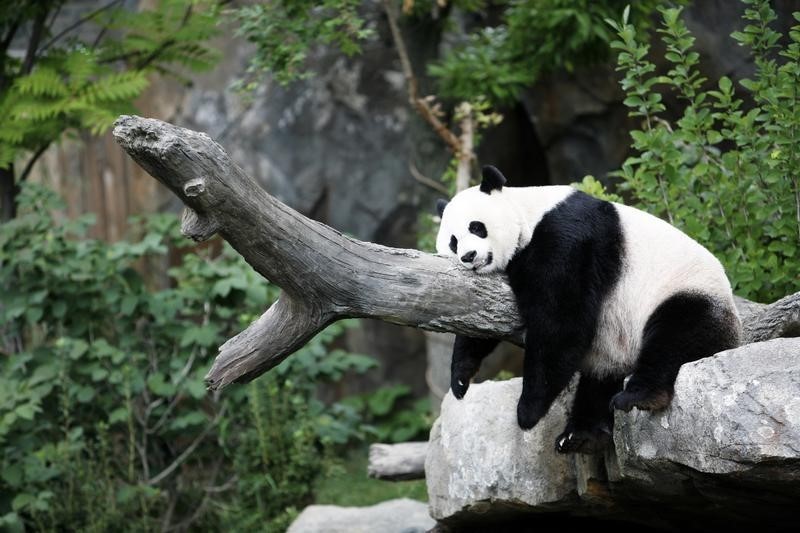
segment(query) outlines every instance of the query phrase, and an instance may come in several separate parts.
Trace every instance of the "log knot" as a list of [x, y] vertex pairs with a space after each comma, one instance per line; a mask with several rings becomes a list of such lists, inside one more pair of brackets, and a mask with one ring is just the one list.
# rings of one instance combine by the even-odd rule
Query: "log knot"
[[205, 180], [201, 178], [196, 178], [186, 182], [183, 187], [184, 194], [188, 197], [196, 197], [204, 193], [206, 189], [205, 184]]

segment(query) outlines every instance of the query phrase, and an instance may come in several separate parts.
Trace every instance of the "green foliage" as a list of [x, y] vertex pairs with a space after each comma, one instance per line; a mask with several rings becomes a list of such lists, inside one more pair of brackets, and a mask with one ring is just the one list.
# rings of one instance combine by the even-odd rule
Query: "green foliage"
[[333, 45], [346, 55], [350, 56], [360, 51], [360, 42], [372, 34], [356, 10], [362, 2], [358, 0], [324, 0], [320, 2], [309, 0], [270, 0], [265, 2], [240, 7], [230, 12], [238, 25], [237, 34], [244, 37], [257, 48], [247, 69], [248, 78], [240, 84], [248, 90], [253, 90], [265, 73], [272, 73], [281, 84], [308, 77], [310, 73], [305, 62], [316, 45]]
[[614, 193], [607, 191], [605, 187], [602, 183], [592, 176], [585, 176], [581, 182], [571, 184], [575, 187], [575, 188], [583, 192], [606, 201], [622, 203], [622, 198]]
[[[679, 8], [662, 9], [661, 35], [671, 69], [664, 75], [657, 75], [655, 66], [648, 58], [649, 48], [624, 16], [621, 22], [608, 21], [620, 38], [611, 45], [619, 51], [618, 62], [630, 115], [643, 119], [642, 129], [631, 132], [635, 155], [627, 159], [618, 175], [624, 180], [620, 187], [640, 206], [669, 220], [715, 252], [725, 266], [737, 293], [755, 300], [770, 301], [797, 290], [798, 276], [797, 250], [800, 243], [800, 159], [795, 148], [800, 127], [800, 103], [797, 96], [800, 83], [800, 26], [792, 27], [786, 48], [779, 46], [780, 35], [768, 26], [776, 18], [767, 0], [744, 0], [746, 27], [732, 35], [739, 44], [751, 48], [757, 69], [753, 80], [741, 80], [753, 104], [745, 104], [729, 78], [723, 76], [709, 89], [697, 69], [699, 55], [692, 50], [694, 39], [681, 19]], [[663, 117], [664, 106], [657, 87], [666, 87], [685, 104], [682, 116], [672, 124]]]
[[[132, 11], [116, 7], [120, 3], [113, 3], [94, 12], [83, 24], [95, 26], [97, 38], [83, 41], [74, 33], [51, 35], [48, 30], [41, 41], [28, 43], [37, 51], [34, 61], [27, 65], [20, 59], [7, 55], [0, 59], [0, 116], [4, 117], [0, 125], [0, 168], [7, 167], [26, 151], [34, 152], [45, 148], [71, 129], [87, 129], [96, 135], [107, 129], [120, 114], [133, 112], [133, 102], [148, 86], [150, 73], [155, 72], [175, 74], [175, 66], [181, 66], [194, 70], [207, 69], [215, 63], [218, 54], [203, 43], [216, 34], [217, 7], [215, 2], [203, 0], [160, 0], [152, 10]], [[63, 2], [43, 0], [33, 8], [22, 9], [22, 22], [35, 19], [43, 14], [50, 18]], [[17, 14], [8, 13], [11, 22]]]
[[318, 504], [348, 506], [368, 506], [392, 499], [401, 498], [410, 498], [425, 502], [428, 501], [425, 480], [418, 480], [398, 482], [390, 482], [367, 477], [367, 450], [359, 449], [348, 454], [343, 462], [331, 475], [320, 479], [315, 488], [315, 502]]
[[[494, 103], [508, 103], [516, 97], [520, 90], [536, 81], [541, 75], [562, 68], [571, 70], [579, 65], [599, 62], [607, 59], [610, 51], [609, 46], [614, 36], [603, 20], [617, 14], [627, 3], [616, 0], [514, 0], [506, 2], [501, 24], [496, 27], [484, 28], [469, 36], [464, 44], [455, 48], [439, 62], [428, 67], [429, 73], [438, 79], [441, 95], [458, 100], [471, 99], [478, 95], [485, 95]], [[632, 3], [633, 17], [640, 27], [647, 27], [652, 12], [664, 0], [648, 0]]]
[[383, 386], [375, 391], [361, 395], [347, 398], [342, 402], [352, 408], [358, 413], [360, 418], [368, 425], [365, 429], [371, 433], [376, 441], [385, 442], [403, 442], [423, 438], [429, 433], [432, 421], [430, 417], [430, 403], [428, 398], [413, 400], [410, 388], [405, 385]]
[[325, 405], [315, 398], [316, 383], [339, 380], [345, 372], [362, 372], [375, 365], [371, 359], [328, 348], [346, 324], [335, 324], [270, 373], [246, 387], [233, 387], [219, 398], [206, 392], [203, 378], [218, 345], [244, 327], [278, 294], [229, 248], [216, 255], [207, 250], [185, 255], [160, 284], [148, 283], [133, 267], [144, 261], [165, 261], [168, 245], [183, 242], [174, 216], [154, 216], [134, 221], [142, 238], [111, 244], [83, 237], [92, 222], [90, 215], [70, 222], [52, 214], [62, 205], [52, 192], [28, 183], [21, 191], [19, 217], [0, 226], [0, 284], [4, 296], [0, 310], [0, 507], [0, 521], [10, 529], [103, 531], [159, 529], [184, 522], [195, 529], [270, 530], [280, 530], [292, 514], [285, 509], [298, 508], [311, 499], [312, 481], [327, 468], [333, 447], [366, 434], [354, 409], [346, 404]]

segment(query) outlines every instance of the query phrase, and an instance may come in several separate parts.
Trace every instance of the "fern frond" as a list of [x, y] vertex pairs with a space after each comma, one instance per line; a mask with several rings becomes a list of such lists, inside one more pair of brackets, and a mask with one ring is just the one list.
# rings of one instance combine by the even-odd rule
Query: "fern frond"
[[0, 144], [9, 143], [7, 144], [19, 145], [23, 142], [25, 134], [25, 130], [19, 127], [14, 120], [6, 120], [0, 126]]
[[18, 104], [10, 112], [10, 117], [14, 120], [21, 121], [40, 122], [55, 118], [64, 111], [67, 100], [44, 101], [37, 99], [31, 99], [29, 100], [20, 100]]
[[99, 79], [84, 89], [79, 97], [83, 101], [91, 103], [118, 102], [134, 99], [139, 96], [149, 84], [147, 74], [143, 71], [130, 71], [126, 72], [113, 73]]
[[64, 69], [69, 75], [69, 84], [70, 88], [75, 89], [79, 88], [88, 82], [97, 72], [98, 67], [97, 62], [97, 58], [95, 54], [85, 49], [81, 49], [70, 52], [66, 57], [63, 64]]
[[29, 75], [20, 77], [15, 80], [14, 89], [22, 94], [37, 96], [66, 96], [69, 92], [68, 88], [57, 71], [49, 67], [39, 67]]

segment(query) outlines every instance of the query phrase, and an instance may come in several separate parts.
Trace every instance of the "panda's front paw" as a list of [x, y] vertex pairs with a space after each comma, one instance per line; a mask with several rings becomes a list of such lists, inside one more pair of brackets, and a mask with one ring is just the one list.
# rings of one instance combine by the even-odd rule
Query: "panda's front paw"
[[543, 401], [539, 400], [526, 400], [520, 399], [517, 411], [518, 419], [518, 423], [521, 429], [526, 430], [530, 429], [535, 426], [538, 422], [547, 412], [547, 407]]
[[456, 399], [462, 399], [469, 387], [470, 382], [469, 378], [466, 378], [462, 376], [454, 375], [451, 378], [451, 389]]

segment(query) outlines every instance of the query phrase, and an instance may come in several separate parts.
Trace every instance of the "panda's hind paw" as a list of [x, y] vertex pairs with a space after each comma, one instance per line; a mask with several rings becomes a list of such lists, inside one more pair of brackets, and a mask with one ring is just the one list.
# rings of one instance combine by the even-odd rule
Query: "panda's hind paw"
[[634, 406], [641, 410], [658, 410], [667, 407], [671, 401], [672, 395], [669, 391], [661, 389], [657, 390], [646, 390], [642, 389], [636, 390], [630, 390], [626, 389], [618, 393], [611, 399], [610, 408], [629, 412]]
[[556, 438], [555, 449], [558, 453], [565, 454], [571, 453], [594, 454], [603, 451], [612, 440], [610, 429], [606, 427], [598, 427], [594, 429], [576, 430], [568, 428]]

